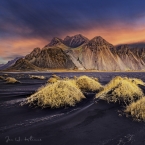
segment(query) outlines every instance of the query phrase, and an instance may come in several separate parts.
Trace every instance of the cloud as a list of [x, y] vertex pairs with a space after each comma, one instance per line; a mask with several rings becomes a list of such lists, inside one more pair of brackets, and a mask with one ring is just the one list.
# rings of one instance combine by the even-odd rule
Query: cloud
[[[9, 56], [10, 49], [14, 54], [23, 55], [30, 52], [33, 48], [38, 46], [42, 47], [48, 43], [55, 36], [63, 38], [67, 35], [71, 35], [81, 33], [90, 39], [96, 35], [100, 35], [105, 38], [109, 41], [114, 44], [124, 43], [138, 41], [143, 41], [144, 37], [143, 33], [145, 32], [145, 10], [144, 8], [145, 4], [144, 0], [136, 1], [138, 0], [127, 0], [125, 1], [109, 0], [52, 0], [53, 1], [48, 0], [1, 0], [0, 5], [0, 52], [2, 51], [1, 55]], [[12, 43], [11, 38], [13, 41]]]
[[102, 0], [90, 0], [92, 1], [87, 0], [81, 1], [75, 0], [71, 1], [65, 0], [55, 0], [51, 1], [43, 0], [42, 1], [36, 0], [9, 0], [5, 1], [3, 0], [3, 8], [1, 4], [2, 13], [0, 31], [3, 31], [3, 34], [7, 33], [11, 35], [18, 35], [26, 37], [40, 37], [44, 39], [49, 39], [55, 36], [61, 37], [69, 32], [84, 30], [88, 30], [94, 28], [109, 28], [113, 25], [115, 25], [118, 21], [127, 25], [131, 25], [135, 24], [136, 20], [139, 16], [142, 17], [140, 14], [145, 14], [144, 6], [145, 2], [143, 1], [137, 2], [134, 0], [123, 1], [109, 0], [110, 1]]
[[42, 39], [38, 39], [34, 38], [29, 39], [23, 38], [24, 39], [18, 38], [13, 38], [9, 39], [0, 39], [0, 52], [1, 62], [8, 62], [6, 61], [16, 58], [14, 57], [24, 56], [31, 52], [34, 48], [39, 47], [41, 48], [45, 46], [44, 45], [48, 43], [48, 42]]

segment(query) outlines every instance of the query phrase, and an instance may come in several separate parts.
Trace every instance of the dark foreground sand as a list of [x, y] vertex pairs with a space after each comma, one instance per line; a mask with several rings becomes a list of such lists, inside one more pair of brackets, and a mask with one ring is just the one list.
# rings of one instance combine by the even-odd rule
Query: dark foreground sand
[[[113, 103], [109, 104], [103, 101], [94, 102], [94, 98], [95, 94], [91, 93], [85, 94], [87, 98], [78, 104], [74, 107], [63, 108], [59, 109], [50, 109], [32, 108], [28, 106], [19, 107], [19, 103], [26, 97], [33, 93], [36, 89], [42, 85], [44, 85], [47, 80], [32, 80], [28, 78], [28, 74], [24, 74], [20, 79], [18, 72], [13, 74], [7, 74], [10, 76], [14, 76], [22, 82], [21, 84], [6, 84], [2, 81], [0, 81], [0, 144], [3, 145], [7, 144], [11, 145], [16, 144], [25, 145], [29, 144], [40, 145], [99, 145], [145, 145], [145, 123], [141, 122], [136, 122], [131, 119], [133, 118], [127, 118], [124, 116], [120, 116], [118, 110], [122, 110], [124, 107]], [[99, 77], [102, 84], [106, 84], [112, 77], [117, 75], [135, 77], [140, 78], [145, 82], [145, 73], [85, 73], [90, 76], [94, 76]], [[67, 76], [70, 77], [82, 75], [83, 73], [59, 73], [57, 74], [63, 77]], [[46, 73], [44, 74], [36, 74], [39, 75], [45, 75], [48, 79], [51, 73]]]

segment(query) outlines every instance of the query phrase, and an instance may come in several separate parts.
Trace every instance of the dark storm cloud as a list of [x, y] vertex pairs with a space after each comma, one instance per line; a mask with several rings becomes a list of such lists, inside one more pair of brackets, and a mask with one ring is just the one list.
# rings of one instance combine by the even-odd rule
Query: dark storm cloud
[[138, 0], [127, 0], [123, 1], [113, 0], [1, 0], [0, 5], [0, 37], [11, 37], [11, 36], [15, 37], [19, 36], [24, 37], [39, 37], [47, 39], [51, 38], [54, 36], [60, 36], [68, 32], [78, 31], [83, 30], [87, 30], [91, 28], [98, 28], [102, 27], [103, 28], [110, 27], [119, 21], [127, 25], [133, 24], [136, 19], [145, 15], [145, 10], [144, 8], [145, 4], [145, 0], [136, 1]]

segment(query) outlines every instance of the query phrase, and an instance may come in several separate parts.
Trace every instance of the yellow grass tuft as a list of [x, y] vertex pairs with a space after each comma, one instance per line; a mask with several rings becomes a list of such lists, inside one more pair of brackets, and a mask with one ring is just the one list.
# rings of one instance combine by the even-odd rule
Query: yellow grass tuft
[[8, 77], [5, 79], [6, 83], [21, 83], [19, 81], [12, 77]]
[[95, 77], [92, 77], [92, 79], [98, 82], [99, 82], [99, 79]]
[[9, 75], [7, 74], [3, 74], [3, 76], [7, 77]]
[[0, 80], [4, 80], [6, 79], [2, 76], [0, 76]]
[[134, 119], [141, 120], [145, 121], [145, 97], [142, 98], [136, 102], [131, 103], [130, 105], [126, 107], [125, 113], [130, 114]]
[[67, 77], [63, 78], [63, 80], [70, 80], [68, 79], [70, 78]]
[[58, 76], [54, 74], [50, 77], [57, 78], [55, 79], [59, 80], [62, 79]]
[[104, 89], [102, 91], [97, 94], [96, 93], [96, 98], [101, 98], [99, 99], [107, 100], [109, 102], [121, 102], [130, 103], [134, 101], [135, 100], [139, 99], [144, 95], [142, 91], [135, 82], [130, 79], [126, 77], [123, 78], [119, 76], [118, 76], [114, 78], [104, 87]]
[[81, 101], [81, 99], [85, 98], [85, 97], [80, 90], [80, 89], [77, 88], [76, 83], [74, 80], [69, 80], [67, 81], [61, 80], [52, 84], [48, 84], [39, 89], [38, 91], [26, 99], [27, 100], [23, 102], [22, 105], [27, 104], [31, 104], [39, 106], [43, 108], [47, 107], [56, 108], [62, 107], [65, 106], [74, 106], [76, 103]]
[[72, 77], [76, 80], [77, 80], [77, 76]]
[[98, 82], [87, 76], [79, 76], [81, 77], [77, 78], [76, 82], [79, 88], [83, 91], [99, 91], [103, 88], [101, 84]]
[[145, 84], [141, 79], [133, 78], [129, 78], [132, 82], [138, 85], [145, 85]]
[[54, 78], [52, 77], [48, 79], [47, 83], [54, 83], [58, 81], [56, 78]]
[[32, 79], [42, 79], [42, 80], [46, 78], [43, 76], [30, 75], [28, 76]]
[[55, 75], [53, 75], [49, 78], [47, 82], [50, 83], [54, 83], [61, 79], [60, 77], [54, 74]]

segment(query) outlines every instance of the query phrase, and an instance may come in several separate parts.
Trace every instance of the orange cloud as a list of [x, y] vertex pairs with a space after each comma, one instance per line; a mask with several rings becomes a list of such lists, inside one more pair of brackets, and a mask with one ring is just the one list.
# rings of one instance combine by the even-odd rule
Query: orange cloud
[[[93, 34], [96, 34], [98, 34], [106, 39], [106, 40], [115, 45], [120, 44], [131, 43], [145, 41], [145, 36], [144, 38], [145, 34], [144, 36], [145, 32], [145, 29], [139, 31], [135, 30], [116, 30], [115, 32], [115, 30], [111, 32], [109, 31], [107, 31], [107, 32], [103, 30], [97, 31], [95, 32], [94, 30]], [[91, 38], [95, 37], [93, 36], [95, 35], [92, 35], [92, 33], [88, 36]]]
[[[145, 29], [143, 25], [143, 27], [139, 27], [133, 28], [135, 27], [130, 27], [119, 25], [115, 26], [114, 24], [111, 28], [96, 28], [98, 29], [93, 28], [89, 30], [76, 32], [76, 31], [72, 33], [71, 32], [63, 35], [64, 37], [67, 35], [73, 36], [74, 35], [80, 33], [90, 39], [91, 39], [96, 36], [101, 36], [109, 42], [113, 44], [114, 45], [121, 44], [125, 44], [139, 42], [145, 42]], [[21, 55], [24, 56], [31, 52], [35, 47], [39, 47], [41, 48], [45, 46], [45, 45], [49, 43], [47, 40], [40, 38], [18, 38], [14, 38], [10, 39], [0, 39], [0, 57], [4, 59], [3, 60], [7, 61], [11, 58], [9, 56]]]
[[[117, 21], [113, 23], [112, 21], [112, 26], [108, 25], [108, 27], [104, 26], [100, 27], [95, 26], [94, 27], [92, 23], [92, 28], [85, 30], [75, 31], [71, 33], [65, 35], [69, 35], [72, 36], [79, 33], [85, 36], [90, 39], [94, 38], [96, 36], [101, 36], [109, 42], [113, 44], [113, 45], [122, 44], [127, 44], [137, 42], [145, 42], [145, 24], [144, 26], [145, 21], [142, 20], [142, 23], [136, 22], [132, 24], [124, 24], [124, 23], [119, 21]], [[141, 22], [141, 20], [139, 21]]]
[[35, 39], [31, 38], [33, 39], [12, 39], [0, 40], [0, 56], [4, 58], [6, 58], [10, 56], [20, 55], [24, 56], [29, 53], [34, 49], [32, 48], [40, 47], [40, 48], [44, 47], [44, 45], [48, 43], [46, 40], [39, 39]]

